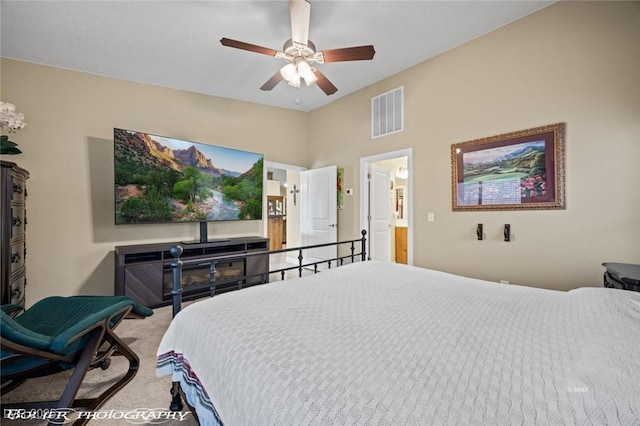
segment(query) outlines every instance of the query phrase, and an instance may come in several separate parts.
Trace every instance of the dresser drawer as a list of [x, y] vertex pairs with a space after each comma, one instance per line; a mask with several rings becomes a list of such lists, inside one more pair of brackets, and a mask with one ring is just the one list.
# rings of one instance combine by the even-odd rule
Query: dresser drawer
[[25, 234], [26, 218], [25, 209], [22, 207], [11, 206], [10, 210], [11, 218], [11, 232], [10, 237], [12, 240], [16, 238], [21, 237]]
[[13, 275], [18, 271], [24, 268], [25, 262], [25, 244], [24, 240], [11, 244], [10, 249], [10, 256], [9, 260], [10, 264], [10, 274]]
[[26, 195], [26, 181], [23, 175], [13, 171], [12, 174], [12, 192], [11, 199], [20, 202], [24, 202]]
[[12, 278], [10, 282], [9, 289], [9, 303], [14, 304], [23, 305], [25, 297], [25, 289], [26, 279], [24, 273]]

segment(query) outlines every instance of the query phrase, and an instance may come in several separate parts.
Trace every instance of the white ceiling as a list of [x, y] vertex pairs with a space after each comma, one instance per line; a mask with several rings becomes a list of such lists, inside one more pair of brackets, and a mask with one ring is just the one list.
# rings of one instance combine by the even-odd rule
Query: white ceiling
[[55, 1], [1, 0], [1, 56], [9, 58], [256, 103], [305, 111], [310, 111], [448, 50], [544, 7], [553, 2], [528, 0], [476, 1], [334, 1], [312, 0], [309, 37], [319, 50], [374, 44], [376, 55], [372, 61], [321, 64], [317, 66], [338, 88], [337, 94], [328, 97], [317, 87], [293, 88], [282, 82], [268, 93], [258, 89], [284, 64], [284, 60], [222, 46], [218, 40], [225, 37], [280, 50], [284, 42], [291, 37], [288, 1], [278, 1]]

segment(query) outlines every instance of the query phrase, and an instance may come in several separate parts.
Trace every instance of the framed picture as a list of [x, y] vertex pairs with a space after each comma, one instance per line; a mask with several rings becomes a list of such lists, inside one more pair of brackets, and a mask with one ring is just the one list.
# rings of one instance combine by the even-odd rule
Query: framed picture
[[565, 122], [455, 144], [451, 146], [452, 200], [452, 211], [538, 209], [565, 209], [565, 182], [564, 171], [565, 149]]

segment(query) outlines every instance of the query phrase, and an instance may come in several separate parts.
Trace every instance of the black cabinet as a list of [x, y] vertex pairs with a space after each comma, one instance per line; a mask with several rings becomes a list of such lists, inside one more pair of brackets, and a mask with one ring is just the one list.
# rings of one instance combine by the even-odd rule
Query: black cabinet
[[1, 198], [0, 203], [1, 207], [0, 218], [0, 241], [1, 251], [0, 255], [1, 303], [5, 304], [10, 303], [24, 305], [26, 280], [25, 272], [26, 242], [25, 236], [27, 220], [26, 213], [26, 181], [29, 177], [29, 173], [12, 162], [0, 161], [0, 188]]
[[152, 307], [171, 305], [172, 272], [171, 263], [175, 260], [170, 251], [172, 247], [179, 245], [184, 249], [180, 258], [184, 263], [182, 274], [183, 301], [210, 295], [210, 259], [216, 259], [215, 270], [216, 294], [268, 282], [269, 257], [268, 253], [269, 239], [260, 237], [239, 237], [214, 242], [185, 244], [177, 243], [167, 243], [121, 246], [116, 247], [116, 276], [115, 295], [130, 295], [140, 303]]

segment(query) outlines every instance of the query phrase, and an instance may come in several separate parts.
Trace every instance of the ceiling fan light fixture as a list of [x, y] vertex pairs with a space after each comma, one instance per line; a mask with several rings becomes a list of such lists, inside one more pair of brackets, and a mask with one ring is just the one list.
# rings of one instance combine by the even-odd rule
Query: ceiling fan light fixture
[[288, 80], [287, 81], [289, 85], [295, 88], [300, 88], [300, 77], [297, 73], [295, 76]]
[[283, 78], [288, 82], [296, 78], [296, 77], [299, 79], [298, 73], [296, 67], [296, 65], [292, 63], [288, 63], [288, 64], [281, 68], [280, 72]]
[[314, 85], [317, 81], [318, 79], [313, 72], [311, 72], [309, 77], [305, 78], [304, 78], [307, 85], [308, 86]]
[[317, 80], [317, 78], [307, 62], [300, 58], [296, 58], [291, 62], [281, 68], [280, 72], [282, 76], [287, 82], [291, 86], [295, 88], [300, 88], [301, 78], [305, 80], [307, 86], [313, 85]]
[[307, 86], [311, 86], [317, 82], [317, 78], [310, 66], [307, 62], [301, 61], [298, 65], [298, 72], [300, 76], [304, 79]]
[[289, 85], [295, 88], [300, 88], [300, 80], [293, 80], [288, 82]]

